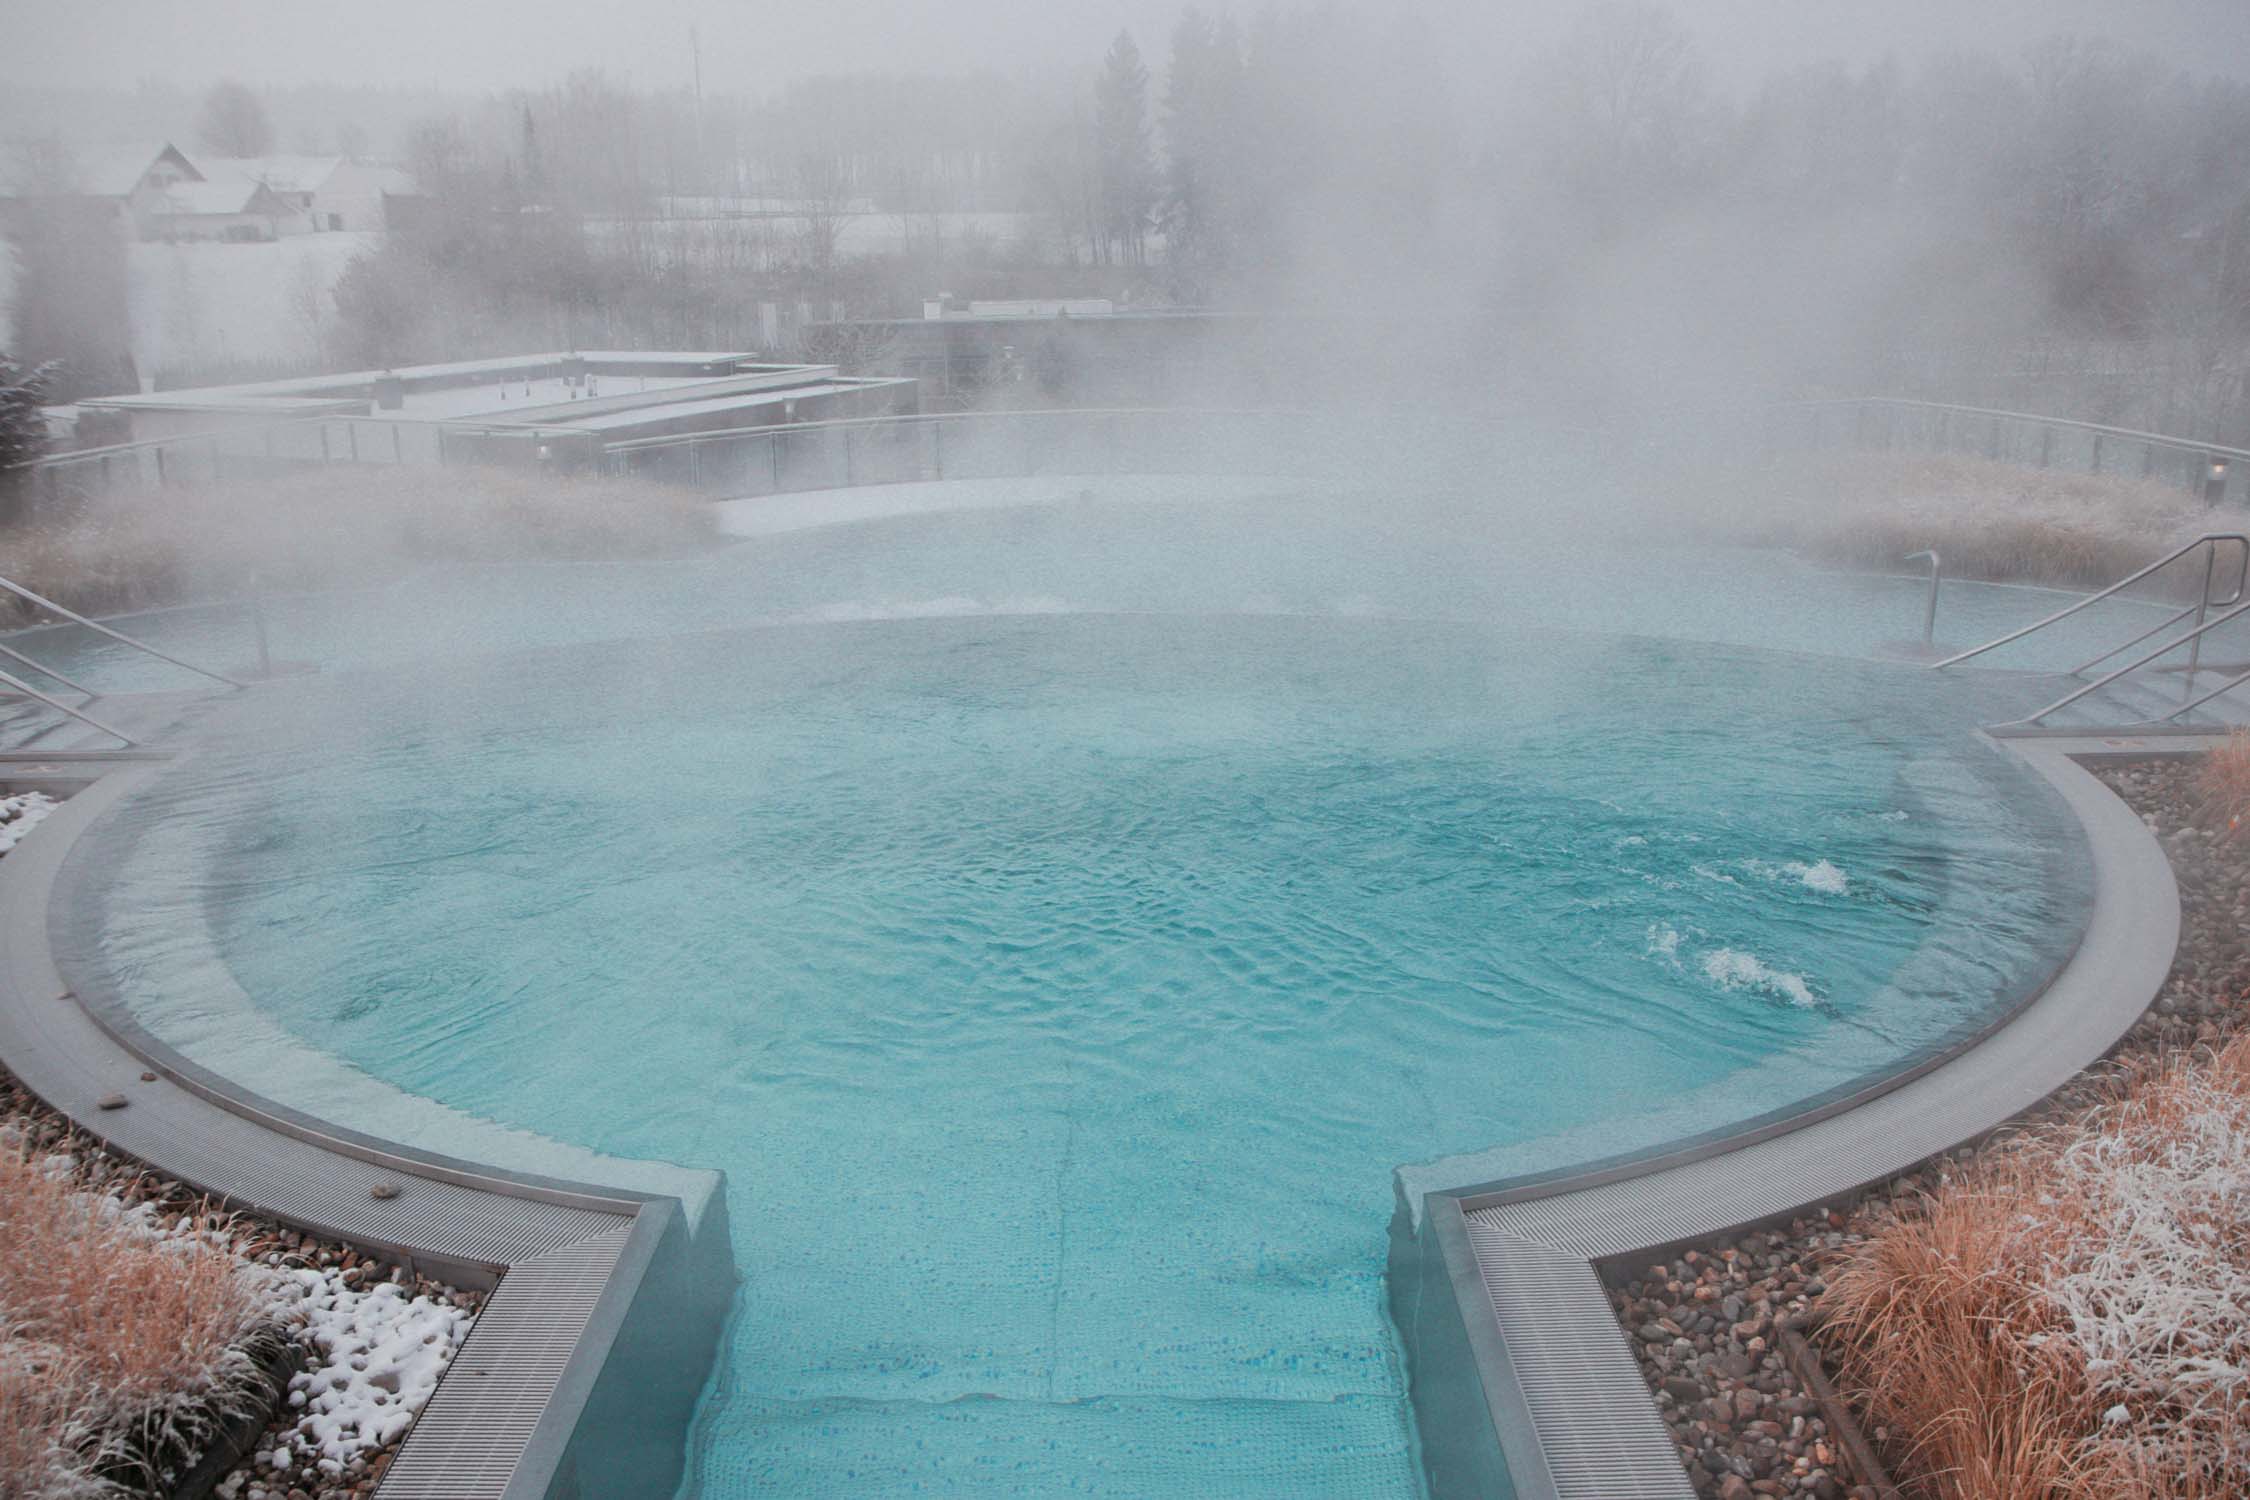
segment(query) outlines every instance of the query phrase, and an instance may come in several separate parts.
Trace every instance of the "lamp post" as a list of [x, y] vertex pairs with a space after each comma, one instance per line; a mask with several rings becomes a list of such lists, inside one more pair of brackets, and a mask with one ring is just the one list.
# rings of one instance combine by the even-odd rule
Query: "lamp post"
[[2214, 454], [2207, 459], [2204, 487], [2204, 498], [2207, 505], [2216, 506], [2224, 500], [2229, 474], [2229, 461], [2226, 457]]

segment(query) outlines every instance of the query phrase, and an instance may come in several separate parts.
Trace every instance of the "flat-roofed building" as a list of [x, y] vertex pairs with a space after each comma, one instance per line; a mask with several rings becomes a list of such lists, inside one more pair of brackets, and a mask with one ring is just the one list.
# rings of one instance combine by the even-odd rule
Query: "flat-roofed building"
[[613, 444], [654, 436], [916, 412], [919, 385], [912, 378], [843, 376], [831, 365], [774, 363], [742, 352], [650, 351], [583, 351], [518, 356], [254, 383], [91, 398], [76, 403], [76, 446], [175, 440], [261, 428], [279, 439], [277, 454], [295, 456], [316, 441], [319, 456], [334, 461], [388, 462], [521, 456], [586, 460]]

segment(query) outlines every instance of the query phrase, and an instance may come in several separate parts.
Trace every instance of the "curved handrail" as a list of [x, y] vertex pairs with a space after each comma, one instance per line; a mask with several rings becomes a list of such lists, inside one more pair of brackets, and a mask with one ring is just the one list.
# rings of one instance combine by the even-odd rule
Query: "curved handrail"
[[1928, 594], [1926, 602], [1923, 638], [1924, 650], [1931, 649], [1934, 643], [1935, 624], [1942, 578], [1942, 558], [1934, 548], [1904, 555], [1903, 562], [1927, 557], [1930, 565]]
[[[1943, 670], [2024, 638], [2110, 598], [2199, 549], [2209, 547], [2214, 564], [2219, 543], [2232, 542], [2243, 548], [2236, 584], [2226, 598], [2209, 598], [2210, 571], [2207, 563], [2204, 597], [2199, 608], [2233, 609], [2250, 593], [2250, 535], [2239, 533], [2206, 533], [2102, 590], [2015, 631], [1932, 664], [1932, 670]], [[2199, 631], [2191, 638], [2200, 639]]]
[[2137, 443], [2156, 444], [2183, 451], [2196, 451], [2237, 460], [2250, 460], [2250, 449], [2166, 434], [2070, 418], [1900, 397], [1867, 396], [1811, 399], [1774, 403], [1776, 410], [1834, 409], [1858, 406], [1878, 406], [1995, 419], [2069, 429]]

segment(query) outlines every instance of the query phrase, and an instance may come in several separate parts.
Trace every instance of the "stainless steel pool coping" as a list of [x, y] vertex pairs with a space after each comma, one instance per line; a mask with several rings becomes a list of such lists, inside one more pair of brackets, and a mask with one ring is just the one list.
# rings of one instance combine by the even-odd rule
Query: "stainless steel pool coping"
[[[377, 1489], [378, 1500], [561, 1500], [671, 1496], [683, 1470], [685, 1428], [709, 1367], [734, 1286], [722, 1187], [693, 1222], [676, 1197], [510, 1172], [369, 1138], [276, 1104], [216, 1077], [67, 988], [50, 928], [54, 891], [74, 845], [97, 818], [162, 769], [146, 756], [29, 754], [0, 760], [0, 782], [75, 791], [0, 863], [0, 1061], [35, 1095], [109, 1147], [220, 1200], [458, 1284], [491, 1288], [486, 1304]], [[116, 1094], [126, 1107], [100, 1107]]]
[[2095, 885], [2086, 925], [2076, 949], [2045, 987], [2006, 1021], [1884, 1091], [1779, 1130], [1770, 1126], [1655, 1159], [1427, 1192], [1394, 1220], [1390, 1289], [1394, 1318], [1408, 1344], [1427, 1475], [1434, 1500], [1692, 1500], [1694, 1491], [1598, 1274], [1601, 1262], [1664, 1250], [1794, 1214], [1892, 1176], [2008, 1122], [2114, 1048], [2159, 992], [2174, 959], [2181, 920], [2177, 888], [2164, 852], [2142, 821], [2086, 768], [2086, 763], [2160, 758], [2205, 749], [2223, 736], [2081, 736], [2010, 740], [2008, 748], [2052, 784], [2083, 828]]

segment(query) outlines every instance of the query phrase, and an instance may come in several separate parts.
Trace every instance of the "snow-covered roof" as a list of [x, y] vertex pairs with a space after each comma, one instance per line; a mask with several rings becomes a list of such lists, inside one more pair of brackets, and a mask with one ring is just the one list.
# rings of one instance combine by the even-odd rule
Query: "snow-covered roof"
[[[69, 192], [88, 196], [124, 197], [130, 194], [159, 162], [167, 160], [191, 180], [204, 176], [179, 150], [162, 141], [123, 144], [62, 146], [60, 156]], [[0, 197], [51, 191], [40, 179], [50, 173], [55, 149], [39, 143], [0, 144]]]
[[281, 207], [258, 181], [232, 173], [215, 172], [206, 181], [178, 183], [167, 189], [164, 195], [165, 212], [178, 215], [223, 215], [278, 211]]
[[308, 194], [316, 191], [344, 162], [341, 156], [289, 155], [284, 154], [249, 158], [209, 158], [203, 164], [206, 175], [236, 174], [262, 183], [275, 192]]

